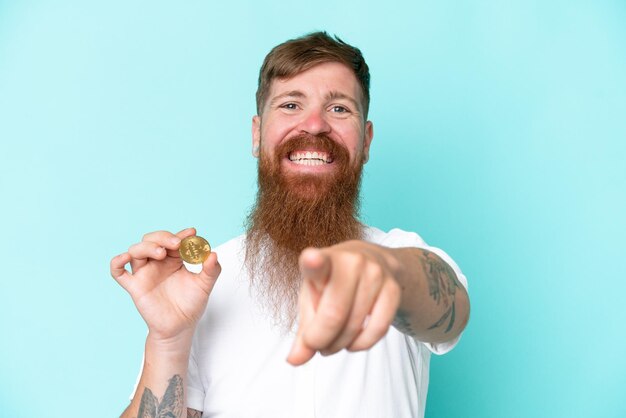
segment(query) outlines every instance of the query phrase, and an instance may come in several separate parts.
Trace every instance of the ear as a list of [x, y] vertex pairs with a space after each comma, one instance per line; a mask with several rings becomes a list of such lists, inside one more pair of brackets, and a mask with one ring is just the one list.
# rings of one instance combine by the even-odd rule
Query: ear
[[252, 120], [252, 154], [255, 158], [259, 158], [260, 143], [261, 135], [261, 121], [259, 116], [255, 115]]
[[363, 150], [363, 163], [366, 163], [369, 159], [369, 152], [371, 143], [373, 139], [373, 124], [371, 121], [367, 121], [365, 125], [364, 139]]

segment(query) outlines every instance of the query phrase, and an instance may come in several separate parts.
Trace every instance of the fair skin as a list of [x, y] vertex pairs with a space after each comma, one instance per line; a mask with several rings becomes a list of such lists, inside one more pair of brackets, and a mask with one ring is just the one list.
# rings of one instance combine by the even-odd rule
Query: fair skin
[[[318, 352], [324, 355], [332, 354], [344, 349], [355, 351], [369, 349], [384, 336], [395, 320], [398, 329], [421, 340], [435, 343], [451, 340], [461, 332], [469, 316], [469, 303], [466, 292], [459, 286], [454, 273], [440, 266], [437, 257], [417, 249], [391, 249], [361, 241], [348, 241], [328, 248], [304, 250], [300, 258], [300, 268], [303, 279], [299, 300], [299, 322], [297, 335], [287, 361], [294, 365], [304, 364]], [[253, 117], [253, 156], [263, 152], [271, 155], [282, 142], [303, 133], [314, 135], [323, 134], [348, 148], [351, 164], [368, 161], [373, 132], [372, 122], [366, 120], [362, 102], [362, 90], [352, 70], [341, 63], [330, 62], [317, 65], [289, 79], [278, 79], [273, 82], [261, 115]], [[311, 165], [299, 164], [285, 157], [280, 163], [285, 173], [325, 175], [335, 169], [332, 163]], [[439, 282], [454, 283], [444, 305], [429, 298], [426, 290], [439, 286]], [[453, 316], [447, 327], [433, 327], [444, 315]], [[424, 270], [425, 266], [438, 273], [439, 277], [428, 277]], [[292, 152], [301, 156], [306, 152], [321, 152], [314, 148]]]
[[[325, 134], [347, 148], [353, 165], [362, 157], [368, 160], [370, 146], [373, 136], [373, 122], [365, 120], [361, 89], [352, 71], [342, 64], [332, 62], [320, 64], [287, 80], [277, 79], [272, 82], [269, 94], [260, 116], [254, 116], [252, 125], [253, 147], [253, 155], [258, 157], [259, 151], [272, 154], [277, 145], [303, 132], [314, 135]], [[335, 169], [332, 163], [314, 166], [300, 165], [286, 159], [281, 162], [286, 172], [300, 173], [304, 174], [309, 173], [322, 175]], [[314, 147], [303, 151], [317, 151]]]
[[[189, 273], [183, 265], [178, 253], [180, 241], [186, 237], [195, 235], [195, 229], [189, 228], [175, 234], [165, 231], [153, 232], [145, 235], [140, 243], [132, 245], [127, 251], [113, 258], [110, 264], [111, 275], [131, 296], [149, 331], [145, 346], [145, 358], [142, 373], [135, 396], [121, 417], [148, 417], [153, 416], [147, 412], [150, 398], [145, 394], [155, 394], [161, 401], [159, 407], [164, 410], [174, 410], [176, 417], [187, 416], [191, 417], [200, 416], [198, 412], [184, 408], [184, 395], [179, 399], [163, 399], [168, 388], [184, 390], [192, 338], [196, 324], [204, 311], [210, 294], [221, 270], [216, 254], [212, 253], [203, 264], [202, 271], [198, 274]], [[131, 264], [132, 273], [124, 269], [127, 263]]]
[[[392, 324], [402, 332], [420, 340], [434, 343], [452, 340], [463, 330], [469, 315], [469, 301], [465, 291], [450, 268], [431, 252], [413, 248], [390, 249], [355, 239], [325, 248], [308, 248], [300, 255], [299, 265], [303, 280], [299, 300], [299, 317], [297, 333], [287, 361], [294, 365], [304, 364], [318, 352], [325, 356], [346, 349], [352, 351], [369, 349], [384, 336]], [[183, 266], [177, 252], [181, 239], [196, 234], [192, 227], [176, 234], [161, 230], [145, 235], [142, 241], [111, 260], [111, 274], [130, 295], [149, 329], [145, 350], [145, 362], [137, 393], [122, 417], [150, 416], [149, 405], [160, 411], [174, 411], [172, 416], [199, 416], [198, 411], [183, 409], [185, 382], [192, 337], [221, 269], [214, 252], [204, 263], [200, 274], [189, 273]], [[367, 160], [373, 135], [372, 123], [365, 120], [360, 86], [350, 69], [339, 63], [323, 63], [286, 80], [274, 80], [261, 114], [252, 118], [253, 154], [270, 153], [282, 142], [304, 132], [314, 135], [322, 133], [347, 147], [352, 165]], [[336, 169], [332, 162], [306, 164], [285, 158], [281, 163], [285, 171], [294, 174], [326, 175]], [[301, 156], [319, 151], [314, 148], [295, 151]], [[184, 395], [175, 400], [167, 396], [170, 390]], [[326, 156], [317, 154], [316, 161], [324, 160]], [[124, 269], [130, 262], [132, 274]]]

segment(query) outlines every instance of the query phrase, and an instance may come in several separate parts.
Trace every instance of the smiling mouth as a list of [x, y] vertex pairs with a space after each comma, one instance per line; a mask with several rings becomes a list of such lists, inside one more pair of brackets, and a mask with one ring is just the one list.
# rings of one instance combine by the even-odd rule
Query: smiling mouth
[[289, 160], [295, 164], [312, 166], [316, 166], [333, 163], [333, 159], [328, 152], [308, 151], [294, 151], [289, 154]]

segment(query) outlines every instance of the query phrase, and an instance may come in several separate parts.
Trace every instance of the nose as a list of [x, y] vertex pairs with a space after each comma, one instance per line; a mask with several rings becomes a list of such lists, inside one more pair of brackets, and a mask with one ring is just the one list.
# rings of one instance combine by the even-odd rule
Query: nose
[[303, 133], [307, 133], [311, 135], [327, 134], [331, 131], [331, 127], [326, 118], [325, 112], [322, 110], [315, 110], [311, 109], [303, 115], [303, 119], [299, 122], [298, 130]]

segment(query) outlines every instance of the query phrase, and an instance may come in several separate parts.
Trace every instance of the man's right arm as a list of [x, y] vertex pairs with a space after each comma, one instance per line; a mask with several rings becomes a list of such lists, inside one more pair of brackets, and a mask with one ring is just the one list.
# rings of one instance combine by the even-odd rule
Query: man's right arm
[[[114, 257], [111, 261], [111, 275], [131, 296], [139, 312], [145, 321], [149, 330], [145, 346], [143, 370], [132, 401], [121, 417], [145, 418], [156, 417], [181, 418], [199, 416], [197, 411], [188, 412], [186, 405], [186, 379], [193, 334], [198, 321], [204, 311], [214, 284], [221, 271], [216, 254], [211, 253], [199, 273], [195, 274], [186, 270], [178, 252], [181, 240], [195, 234], [195, 229], [189, 228], [175, 235], [166, 231], [159, 231], [146, 234], [140, 243], [131, 246], [127, 252]], [[131, 266], [132, 274], [124, 268], [129, 262]]]

